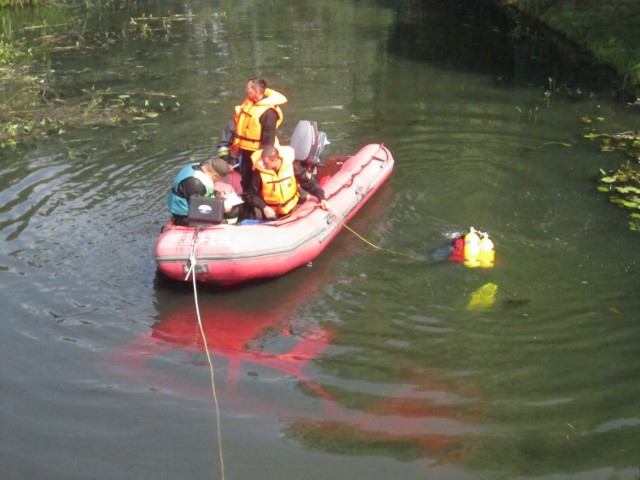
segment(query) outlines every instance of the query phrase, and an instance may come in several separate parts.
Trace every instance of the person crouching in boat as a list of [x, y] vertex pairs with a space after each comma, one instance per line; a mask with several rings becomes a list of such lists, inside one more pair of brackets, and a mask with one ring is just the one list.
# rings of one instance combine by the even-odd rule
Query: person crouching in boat
[[[167, 196], [167, 206], [173, 217], [173, 222], [177, 225], [188, 226], [189, 201], [191, 197], [218, 197], [225, 198], [232, 187], [227, 183], [219, 182], [232, 172], [232, 167], [224, 160], [220, 158], [213, 158], [201, 163], [191, 163], [183, 167], [172, 182], [171, 188]], [[232, 207], [225, 205], [225, 218], [230, 220], [237, 216], [238, 207]]]
[[248, 214], [249, 218], [261, 220], [274, 220], [287, 215], [299, 204], [304, 202], [311, 194], [319, 200], [321, 208], [328, 210], [329, 206], [323, 190], [318, 184], [313, 175], [295, 161], [294, 148], [287, 146], [266, 146], [261, 150], [256, 151], [252, 156], [253, 170], [250, 184], [246, 193]]

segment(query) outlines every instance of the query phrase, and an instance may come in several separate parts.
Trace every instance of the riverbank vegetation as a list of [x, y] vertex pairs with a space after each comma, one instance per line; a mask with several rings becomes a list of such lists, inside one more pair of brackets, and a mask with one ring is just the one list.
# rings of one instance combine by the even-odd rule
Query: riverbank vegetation
[[594, 1], [572, 0], [500, 0], [501, 3], [506, 4], [544, 24], [581, 48], [592, 53], [597, 62], [611, 67], [619, 74], [623, 81], [622, 87], [638, 101], [640, 90], [640, 3], [635, 0], [600, 0]]
[[[640, 4], [635, 0], [607, 0], [589, 1], [567, 0], [498, 0], [501, 4], [509, 6], [521, 14], [545, 25], [583, 50], [591, 53], [597, 63], [611, 67], [619, 76], [622, 84], [611, 87], [622, 92], [622, 97], [634, 108], [640, 107]], [[624, 161], [618, 168], [610, 170], [599, 169], [597, 189], [607, 194], [611, 202], [626, 210], [629, 215], [629, 229], [640, 233], [640, 131], [607, 132], [598, 120], [582, 117], [585, 128], [582, 136], [602, 151], [621, 155]]]
[[[147, 17], [130, 18], [118, 33], [107, 32], [89, 38], [83, 30], [86, 20], [87, 10], [65, 6], [36, 8], [0, 8], [0, 20], [3, 27], [0, 40], [0, 148], [14, 147], [34, 139], [64, 134], [68, 128], [83, 128], [101, 125], [116, 125], [147, 122], [163, 112], [178, 110], [181, 104], [173, 94], [161, 92], [115, 92], [108, 88], [97, 88], [93, 85], [87, 85], [72, 96], [56, 84], [59, 80], [51, 66], [51, 57], [58, 52], [74, 50], [80, 52], [89, 48], [107, 48], [113, 44], [134, 37], [154, 42], [170, 33], [171, 19]], [[0, 0], [1, 7], [27, 7], [44, 3], [37, 0]], [[146, 135], [141, 128], [136, 138], [141, 141]], [[15, 22], [21, 26], [14, 28]]]
[[0, 8], [4, 8], [27, 7], [33, 7], [41, 5], [44, 5], [48, 2], [45, 0], [0, 0]]

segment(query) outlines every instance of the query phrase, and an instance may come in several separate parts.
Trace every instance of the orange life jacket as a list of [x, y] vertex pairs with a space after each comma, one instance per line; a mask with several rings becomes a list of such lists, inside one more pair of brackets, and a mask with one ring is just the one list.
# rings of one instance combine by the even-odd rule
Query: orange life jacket
[[277, 172], [271, 169], [266, 169], [261, 160], [262, 149], [252, 154], [252, 160], [254, 163], [254, 167], [260, 174], [262, 182], [262, 190], [261, 195], [266, 204], [275, 210], [278, 215], [285, 215], [291, 211], [297, 204], [299, 197], [297, 181], [295, 175], [293, 166], [295, 157], [294, 148], [287, 146], [280, 146], [279, 151], [280, 157], [282, 161], [280, 169]]
[[261, 130], [260, 117], [267, 110], [272, 109], [277, 113], [278, 117], [276, 124], [276, 128], [283, 122], [283, 114], [279, 106], [287, 102], [286, 97], [278, 92], [267, 88], [265, 91], [265, 97], [256, 103], [246, 98], [241, 105], [236, 106], [234, 115], [235, 125], [233, 145], [245, 150], [249, 150], [254, 151], [260, 149]]

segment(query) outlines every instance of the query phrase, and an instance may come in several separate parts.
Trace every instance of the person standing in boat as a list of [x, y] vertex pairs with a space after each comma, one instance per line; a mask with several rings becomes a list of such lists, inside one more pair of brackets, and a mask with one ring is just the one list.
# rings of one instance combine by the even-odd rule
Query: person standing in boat
[[[189, 226], [188, 215], [190, 198], [195, 197], [212, 197], [217, 196], [225, 199], [233, 189], [231, 185], [220, 181], [232, 171], [232, 167], [224, 160], [220, 158], [213, 158], [201, 163], [191, 163], [183, 167], [178, 173], [173, 182], [167, 197], [167, 206], [173, 218], [175, 225]], [[225, 217], [232, 218], [237, 215], [238, 208], [225, 205]]]
[[262, 78], [257, 76], [248, 79], [246, 86], [247, 96], [241, 104], [235, 107], [233, 137], [230, 149], [231, 156], [237, 158], [240, 163], [241, 183], [244, 193], [248, 190], [252, 174], [252, 164], [251, 157], [253, 153], [267, 146], [277, 145], [276, 131], [284, 119], [280, 106], [287, 102], [287, 98], [280, 93], [267, 87], [267, 82]]
[[258, 150], [252, 155], [253, 171], [247, 194], [248, 215], [252, 218], [263, 220], [274, 220], [287, 215], [299, 204], [304, 203], [312, 194], [319, 200], [321, 208], [328, 210], [329, 206], [324, 192], [311, 173], [295, 161], [294, 148], [287, 146], [281, 146], [277, 148], [273, 146], [265, 146], [262, 150]]

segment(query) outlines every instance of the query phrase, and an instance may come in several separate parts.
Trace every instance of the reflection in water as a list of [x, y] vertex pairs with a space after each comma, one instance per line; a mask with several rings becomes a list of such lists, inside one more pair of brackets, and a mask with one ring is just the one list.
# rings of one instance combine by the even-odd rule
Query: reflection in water
[[[275, 310], [242, 311], [209, 305], [200, 309], [208, 350], [211, 355], [228, 360], [228, 368], [226, 384], [231, 387], [237, 385], [243, 364], [263, 367], [298, 378], [319, 395], [328, 397], [327, 393], [310, 378], [303, 373], [304, 367], [312, 360], [320, 355], [327, 349], [334, 333], [331, 329], [309, 326], [305, 331], [299, 332], [297, 327], [286, 321], [287, 308], [281, 305]], [[118, 352], [120, 360], [127, 358], [130, 365], [140, 366], [152, 356], [159, 355], [170, 349], [175, 349], [199, 352], [204, 351], [204, 341], [198, 327], [196, 311], [194, 305], [187, 305], [169, 313], [154, 325], [150, 334], [143, 336], [125, 349]], [[275, 346], [282, 351], [276, 352], [268, 351], [269, 347]]]
[[[419, 59], [441, 67], [490, 75], [502, 81], [517, 85], [535, 85], [547, 88], [562, 87], [566, 86], [573, 89], [586, 87], [592, 90], [608, 90], [617, 84], [623, 84], [613, 69], [597, 63], [593, 55], [580, 49], [524, 16], [516, 17], [507, 13], [504, 8], [484, 0], [472, 0], [461, 2], [448, 2], [436, 0], [402, 5], [399, 9], [390, 37], [390, 48], [396, 55]], [[454, 23], [460, 28], [450, 28]]]
[[329, 452], [368, 455], [374, 454], [386, 455], [404, 460], [428, 458], [454, 463], [468, 462], [477, 442], [472, 439], [482, 434], [484, 429], [481, 425], [484, 413], [478, 406], [479, 391], [434, 371], [417, 367], [398, 379], [391, 391], [377, 395], [348, 392], [349, 406], [344, 406], [333, 415], [320, 420], [298, 419], [290, 424], [287, 431], [308, 446]]
[[[326, 355], [331, 356], [332, 341], [340, 332], [336, 325], [321, 326], [300, 318], [298, 312], [317, 295], [327, 276], [316, 272], [303, 272], [284, 298], [273, 297], [254, 307], [233, 306], [218, 295], [208, 299], [200, 309], [207, 345], [217, 370], [226, 365], [224, 381], [218, 380], [218, 386], [223, 385], [224, 408], [237, 412], [281, 418], [287, 435], [313, 448], [333, 452], [386, 455], [403, 459], [433, 457], [455, 462], [469, 454], [470, 438], [481, 432], [482, 412], [478, 406], [479, 389], [417, 365], [387, 386], [374, 384], [368, 381], [356, 382], [350, 387], [331, 385], [332, 380], [316, 370]], [[116, 361], [140, 381], [153, 370], [153, 360], [171, 350], [197, 352], [204, 352], [204, 341], [198, 328], [195, 306], [187, 303], [167, 311], [148, 333], [116, 352]], [[294, 394], [282, 391], [288, 381], [273, 398], [256, 388], [255, 382], [272, 383], [274, 374], [281, 379], [295, 379], [298, 385]], [[190, 390], [195, 388], [165, 376], [153, 376], [154, 388]], [[322, 401], [315, 408], [300, 408], [306, 402], [296, 401], [293, 407], [284, 407], [291, 402], [282, 395], [301, 395]]]

